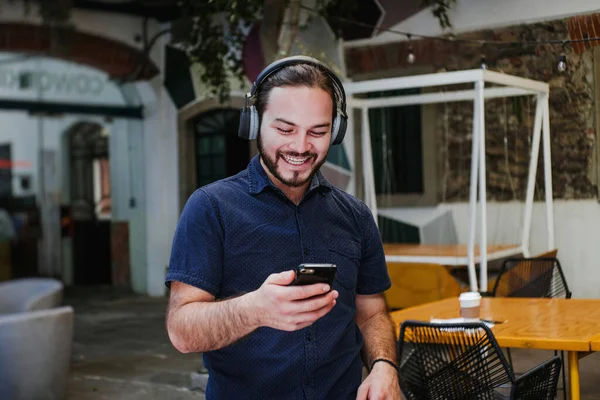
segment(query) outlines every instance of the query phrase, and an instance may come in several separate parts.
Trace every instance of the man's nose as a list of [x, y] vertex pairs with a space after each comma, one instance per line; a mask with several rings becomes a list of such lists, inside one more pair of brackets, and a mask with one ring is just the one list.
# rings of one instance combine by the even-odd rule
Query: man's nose
[[292, 142], [291, 146], [293, 150], [301, 154], [305, 152], [310, 150], [312, 146], [309, 135], [306, 133], [301, 133], [295, 136], [293, 143]]

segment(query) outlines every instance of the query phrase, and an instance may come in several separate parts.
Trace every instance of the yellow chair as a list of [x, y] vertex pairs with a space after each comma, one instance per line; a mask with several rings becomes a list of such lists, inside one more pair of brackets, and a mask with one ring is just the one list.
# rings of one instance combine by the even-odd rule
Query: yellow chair
[[539, 255], [533, 256], [536, 258], [556, 258], [558, 250], [556, 249], [554, 249], [552, 250], [538, 254]]
[[460, 284], [449, 272], [445, 266], [438, 264], [408, 263], [387, 263], [388, 271], [393, 285], [385, 293], [386, 300], [389, 310], [394, 310], [418, 305], [454, 296], [458, 297], [460, 293], [466, 290], [462, 288]]

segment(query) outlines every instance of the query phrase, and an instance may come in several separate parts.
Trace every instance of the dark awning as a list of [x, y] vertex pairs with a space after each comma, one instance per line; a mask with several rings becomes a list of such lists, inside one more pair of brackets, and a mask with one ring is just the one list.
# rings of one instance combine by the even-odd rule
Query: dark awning
[[107, 116], [125, 118], [143, 119], [143, 106], [119, 106], [88, 104], [60, 103], [61, 102], [46, 102], [23, 100], [16, 100], [0, 99], [0, 110], [16, 110], [25, 111], [31, 113], [56, 114], [81, 114]]
[[171, 46], [166, 46], [165, 77], [164, 84], [171, 98], [178, 109], [193, 101], [196, 98], [190, 70], [190, 61], [187, 55], [184, 51]]

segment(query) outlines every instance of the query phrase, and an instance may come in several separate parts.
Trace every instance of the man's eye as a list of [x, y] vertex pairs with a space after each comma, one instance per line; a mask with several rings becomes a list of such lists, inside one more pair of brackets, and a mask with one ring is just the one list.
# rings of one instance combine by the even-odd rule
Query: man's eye
[[328, 131], [318, 132], [313, 131], [313, 134], [317, 136], [322, 136], [326, 134], [327, 132]]
[[283, 133], [290, 133], [292, 130], [291, 129], [287, 130], [281, 128], [277, 128], [277, 130]]

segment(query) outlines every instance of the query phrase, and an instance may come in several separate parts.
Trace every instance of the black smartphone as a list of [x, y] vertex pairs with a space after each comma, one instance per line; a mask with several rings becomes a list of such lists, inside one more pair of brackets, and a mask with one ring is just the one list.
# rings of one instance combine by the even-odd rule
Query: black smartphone
[[327, 283], [331, 288], [333, 285], [336, 272], [336, 265], [328, 263], [305, 263], [299, 265], [295, 270], [296, 275], [294, 280], [290, 285], [298, 286], [301, 285], [308, 285], [318, 283]]

